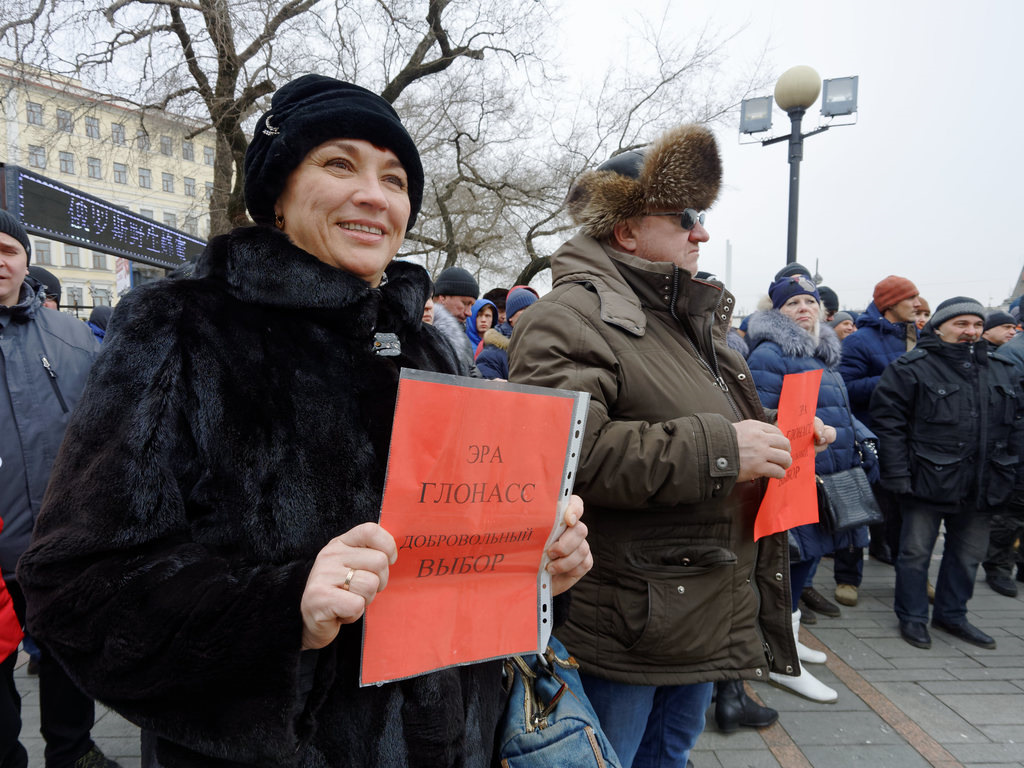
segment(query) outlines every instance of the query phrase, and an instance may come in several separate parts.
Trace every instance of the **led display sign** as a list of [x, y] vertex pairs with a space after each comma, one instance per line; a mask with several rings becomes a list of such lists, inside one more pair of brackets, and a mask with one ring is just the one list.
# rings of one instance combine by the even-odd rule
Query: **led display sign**
[[125, 258], [164, 269], [173, 269], [195, 259], [205, 247], [204, 241], [174, 228], [163, 225], [114, 205], [102, 199], [67, 186], [17, 166], [0, 164], [6, 208], [18, 218], [29, 233]]

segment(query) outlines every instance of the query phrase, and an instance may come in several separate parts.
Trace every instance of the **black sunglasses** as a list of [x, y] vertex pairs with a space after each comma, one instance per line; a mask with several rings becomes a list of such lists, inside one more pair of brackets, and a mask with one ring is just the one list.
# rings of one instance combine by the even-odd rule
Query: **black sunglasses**
[[679, 217], [679, 221], [681, 228], [687, 231], [692, 230], [697, 223], [703, 226], [705, 222], [705, 213], [702, 212], [698, 213], [695, 209], [688, 208], [680, 212], [674, 212], [652, 213], [646, 215], [655, 216], [668, 216]]

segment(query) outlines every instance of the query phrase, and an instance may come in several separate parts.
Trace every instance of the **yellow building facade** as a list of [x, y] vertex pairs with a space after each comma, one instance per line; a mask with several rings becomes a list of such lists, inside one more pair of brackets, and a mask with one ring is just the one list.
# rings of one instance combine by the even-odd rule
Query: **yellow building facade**
[[[119, 99], [83, 87], [79, 81], [13, 66], [11, 62], [0, 59], [0, 159], [107, 201], [143, 217], [203, 239], [209, 234], [209, 197], [212, 191], [215, 138], [212, 132], [196, 133], [201, 126], [191, 119], [139, 109]], [[61, 309], [86, 317], [93, 306], [114, 304], [126, 288], [123, 276], [119, 287], [116, 275], [117, 257], [33, 235], [31, 263], [49, 269], [62, 283]], [[131, 265], [136, 284], [164, 275], [163, 270], [137, 263]]]

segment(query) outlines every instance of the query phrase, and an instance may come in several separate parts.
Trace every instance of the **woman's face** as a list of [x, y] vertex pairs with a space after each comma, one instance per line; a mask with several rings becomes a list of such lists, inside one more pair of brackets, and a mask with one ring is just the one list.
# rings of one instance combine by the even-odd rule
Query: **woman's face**
[[328, 141], [312, 149], [288, 178], [286, 185], [275, 206], [275, 214], [284, 220], [281, 228], [295, 244], [328, 265], [348, 271], [376, 287], [385, 269], [403, 242], [410, 211], [407, 174], [392, 150], [377, 147], [365, 140], [337, 139]]
[[809, 332], [816, 328], [819, 320], [820, 310], [820, 303], [810, 294], [801, 294], [791, 298], [780, 308], [780, 312], [794, 321], [799, 326]]
[[493, 309], [489, 306], [483, 306], [478, 312], [476, 318], [476, 327], [478, 334], [482, 335], [487, 330], [493, 326]]

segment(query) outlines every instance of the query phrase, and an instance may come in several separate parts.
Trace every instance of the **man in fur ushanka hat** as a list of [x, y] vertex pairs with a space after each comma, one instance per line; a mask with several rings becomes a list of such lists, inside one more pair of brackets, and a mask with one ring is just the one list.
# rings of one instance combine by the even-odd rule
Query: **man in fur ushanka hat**
[[[769, 671], [792, 675], [799, 670], [788, 591], [788, 546], [784, 532], [754, 542], [753, 525], [767, 477], [782, 477], [791, 462], [789, 443], [761, 406], [742, 355], [728, 348], [725, 337], [736, 303], [718, 280], [696, 277], [701, 245], [709, 240], [703, 213], [717, 198], [723, 172], [714, 135], [701, 125], [683, 125], [667, 132], [645, 148], [623, 152], [580, 176], [568, 196], [569, 211], [581, 230], [552, 256], [553, 288], [524, 315], [510, 344], [510, 381], [589, 392], [591, 398], [574, 486], [586, 502], [594, 569], [573, 588], [570, 617], [556, 632], [580, 663], [585, 688], [623, 765], [682, 765], [702, 730], [713, 683], [722, 681], [715, 713], [722, 730], [771, 724], [778, 714], [755, 705], [742, 692], [742, 678], [767, 680]], [[823, 445], [834, 438], [834, 431], [816, 422], [816, 440]]]

